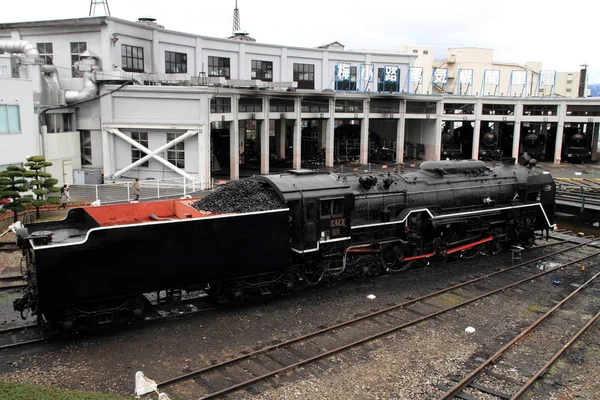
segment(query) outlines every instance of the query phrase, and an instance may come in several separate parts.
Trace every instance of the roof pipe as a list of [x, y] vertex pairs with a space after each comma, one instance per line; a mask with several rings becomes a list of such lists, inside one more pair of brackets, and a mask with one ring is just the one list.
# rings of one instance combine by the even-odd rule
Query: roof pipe
[[0, 40], [0, 52], [17, 53], [23, 54], [28, 57], [39, 58], [40, 56], [36, 45], [30, 42], [23, 40], [19, 40], [8, 39], [4, 40]]

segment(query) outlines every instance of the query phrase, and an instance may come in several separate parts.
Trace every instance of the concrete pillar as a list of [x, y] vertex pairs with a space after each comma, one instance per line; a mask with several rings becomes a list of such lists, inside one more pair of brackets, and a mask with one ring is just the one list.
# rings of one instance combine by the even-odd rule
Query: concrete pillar
[[472, 159], [477, 160], [479, 159], [479, 153], [481, 130], [481, 120], [482, 104], [479, 100], [475, 105], [475, 120], [474, 124], [475, 124], [473, 133], [472, 144]]
[[441, 142], [442, 134], [441, 130], [442, 125], [443, 111], [443, 103], [444, 102], [440, 101], [436, 103], [436, 110], [435, 131], [434, 154], [433, 160], [437, 161], [441, 160], [442, 146]]
[[519, 100], [515, 106], [515, 119], [513, 135], [512, 153], [512, 157], [518, 160], [519, 154], [520, 137], [521, 129], [521, 122], [523, 111], [523, 104]]
[[315, 90], [321, 90], [329, 88], [330, 83], [332, 79], [334, 71], [330, 71], [329, 66], [329, 55], [328, 51], [323, 51], [322, 55], [321, 74], [321, 83], [320, 88], [316, 82]]
[[237, 96], [233, 96], [231, 108], [233, 117], [233, 121], [230, 122], [230, 138], [229, 142], [230, 162], [230, 180], [239, 180], [240, 150], [240, 139], [239, 120], [238, 113], [239, 95], [235, 95]]
[[557, 125], [556, 138], [554, 160], [554, 164], [561, 164], [562, 152], [563, 138], [564, 128], [564, 124], [566, 113], [566, 104], [563, 102], [558, 105], [558, 121]]
[[396, 149], [396, 155], [395, 157], [396, 163], [401, 164], [405, 161], [403, 159], [404, 153], [405, 131], [405, 115], [401, 114], [400, 118], [397, 121]]
[[[109, 137], [109, 133], [104, 127], [102, 130], [102, 144], [103, 166], [103, 173], [106, 180], [111, 176], [113, 172], [111, 164], [110, 145]], [[45, 125], [44, 128], [45, 131]]]
[[334, 136], [335, 114], [335, 99], [330, 97], [329, 102], [329, 117], [326, 121], [325, 144], [325, 165], [328, 167], [334, 167]]
[[261, 174], [265, 175], [269, 173], [269, 161], [270, 157], [269, 150], [269, 115], [270, 101], [268, 97], [264, 97], [262, 102], [264, 119], [261, 122], [260, 138], [261, 162]]
[[202, 38], [196, 38], [195, 41], [195, 64], [194, 75], [199, 77], [199, 73], [208, 69], [208, 66], [205, 67], [207, 68], [203, 68], [202, 51]]
[[156, 30], [152, 30], [152, 52], [151, 56], [152, 61], [151, 70], [144, 72], [157, 73], [164, 73], [164, 69], [165, 64], [160, 62], [161, 58], [160, 44], [159, 37], [160, 33]]
[[294, 109], [296, 114], [296, 118], [294, 122], [293, 139], [293, 169], [301, 169], [301, 126], [302, 122], [301, 115], [301, 106], [302, 98], [299, 97], [295, 99], [295, 105]]
[[277, 152], [276, 156], [278, 160], [285, 159], [286, 153], [286, 119], [282, 117], [279, 121], [279, 129], [276, 135], [277, 140], [276, 141], [276, 152]]
[[361, 121], [360, 151], [360, 159], [359, 163], [364, 165], [368, 164], [369, 146], [369, 114], [370, 100], [366, 98], [363, 102], [363, 113], [364, 117]]
[[201, 95], [200, 100], [200, 123], [198, 129], [198, 169], [200, 177], [206, 188], [210, 188], [211, 178], [211, 151], [210, 128], [210, 99], [208, 95]]

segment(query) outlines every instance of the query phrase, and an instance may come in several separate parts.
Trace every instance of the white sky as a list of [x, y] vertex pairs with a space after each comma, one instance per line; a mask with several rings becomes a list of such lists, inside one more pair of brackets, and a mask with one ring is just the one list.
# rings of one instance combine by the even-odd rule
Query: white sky
[[[436, 58], [445, 58], [447, 47], [481, 47], [495, 49], [494, 60], [523, 64], [527, 61], [542, 61], [543, 69], [563, 71], [578, 71], [581, 64], [588, 64], [589, 83], [600, 83], [600, 49], [597, 44], [598, 30], [596, 21], [600, 12], [600, 2], [593, 0], [552, 1], [548, 0], [507, 0], [499, 1], [481, 0], [361, 1], [305, 0], [297, 1], [275, 0], [238, 0], [241, 18], [241, 27], [259, 42], [293, 46], [312, 47], [339, 40], [348, 49], [398, 50], [401, 46], [414, 44], [434, 46]], [[231, 33], [235, 0], [108, 0], [112, 16], [133, 21], [142, 16], [151, 16], [168, 29], [215, 37], [228, 37]], [[10, 1], [4, 0], [0, 12], [0, 22], [11, 22], [88, 17], [91, 0], [28, 0]], [[96, 6], [96, 15], [103, 15], [102, 6]]]

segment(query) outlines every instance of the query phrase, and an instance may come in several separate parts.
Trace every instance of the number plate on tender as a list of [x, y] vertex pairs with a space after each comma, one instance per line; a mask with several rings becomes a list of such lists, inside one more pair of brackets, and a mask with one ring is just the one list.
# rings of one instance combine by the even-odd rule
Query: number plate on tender
[[345, 219], [341, 218], [343, 219], [332, 219], [331, 222], [331, 227], [340, 227], [345, 226]]

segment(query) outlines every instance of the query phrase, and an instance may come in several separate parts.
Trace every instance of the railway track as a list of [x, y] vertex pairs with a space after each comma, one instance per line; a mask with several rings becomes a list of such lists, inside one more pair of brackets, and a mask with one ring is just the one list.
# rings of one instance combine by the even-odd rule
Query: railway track
[[47, 339], [40, 336], [38, 331], [35, 328], [37, 324], [31, 324], [17, 327], [13, 327], [0, 330], [0, 350], [31, 344], [41, 342]]
[[[437, 388], [446, 392], [437, 400], [447, 400], [458, 398], [466, 400], [477, 399], [483, 393], [506, 399], [514, 400], [521, 399], [526, 393], [530, 392], [537, 381], [600, 317], [598, 291], [600, 287], [600, 273], [598, 273], [575, 290], [471, 372], [462, 378], [450, 377], [457, 383], [451, 388], [441, 386]], [[595, 306], [589, 316], [579, 311], [591, 303]], [[518, 371], [519, 375], [515, 377], [513, 371]], [[501, 368], [495, 368], [501, 363]]]
[[25, 281], [25, 277], [21, 275], [9, 275], [7, 276], [0, 276], [0, 290], [3, 290], [13, 288], [19, 288], [27, 286], [27, 284]]
[[[299, 367], [401, 330], [500, 292], [596, 256], [600, 255], [600, 249], [588, 246], [596, 241], [580, 238], [582, 242], [569, 247], [436, 292], [287, 341], [163, 381], [158, 384], [159, 390], [177, 398], [211, 399], [243, 389]], [[553, 268], [541, 272], [535, 263], [547, 259], [554, 259], [558, 257], [565, 261]]]

